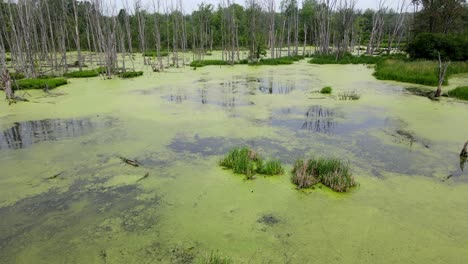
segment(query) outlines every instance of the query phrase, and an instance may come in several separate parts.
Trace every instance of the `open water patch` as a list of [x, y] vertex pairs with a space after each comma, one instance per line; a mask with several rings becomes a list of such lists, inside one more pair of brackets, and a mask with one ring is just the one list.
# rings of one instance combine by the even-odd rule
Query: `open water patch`
[[81, 119], [49, 119], [20, 122], [16, 122], [11, 127], [4, 129], [0, 133], [0, 150], [11, 149], [22, 149], [30, 147], [35, 144], [47, 141], [55, 141], [83, 136], [91, 133], [101, 127], [108, 127], [112, 126], [115, 120], [108, 118], [100, 121], [89, 118], [83, 118]]

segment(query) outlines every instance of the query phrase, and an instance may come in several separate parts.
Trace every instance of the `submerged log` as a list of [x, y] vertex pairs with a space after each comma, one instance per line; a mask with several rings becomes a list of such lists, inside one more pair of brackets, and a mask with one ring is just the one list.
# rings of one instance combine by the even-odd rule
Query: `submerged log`
[[460, 154], [460, 157], [464, 158], [468, 158], [468, 140], [464, 145], [464, 146]]
[[120, 159], [127, 164], [132, 166], [135, 167], [139, 167], [140, 165], [138, 161], [137, 160], [133, 160], [129, 159], [119, 156]]
[[62, 175], [65, 171], [61, 171], [63, 172], [60, 172], [52, 176], [47, 178], [48, 180], [55, 179]]
[[136, 181], [137, 182], [139, 182], [149, 177], [149, 172], [147, 172], [144, 176]]

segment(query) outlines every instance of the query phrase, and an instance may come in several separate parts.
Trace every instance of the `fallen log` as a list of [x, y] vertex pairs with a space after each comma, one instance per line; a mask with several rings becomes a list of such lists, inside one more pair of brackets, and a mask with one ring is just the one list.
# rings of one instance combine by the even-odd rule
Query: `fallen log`
[[119, 156], [120, 159], [127, 164], [132, 166], [135, 167], [139, 167], [140, 165], [138, 161], [136, 160], [127, 159], [127, 158]]
[[52, 176], [47, 178], [48, 180], [55, 179], [62, 175], [65, 171], [63, 171], [61, 172], [56, 174]]

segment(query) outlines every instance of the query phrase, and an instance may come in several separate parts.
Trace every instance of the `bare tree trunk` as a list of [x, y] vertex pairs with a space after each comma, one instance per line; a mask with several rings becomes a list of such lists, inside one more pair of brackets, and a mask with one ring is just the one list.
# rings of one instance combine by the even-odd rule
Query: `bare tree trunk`
[[6, 94], [6, 98], [10, 101], [14, 99], [14, 95], [11, 86], [11, 81], [9, 73], [7, 69], [4, 69], [3, 73], [2, 74], [2, 78], [3, 88]]
[[460, 157], [464, 158], [468, 158], [468, 140], [464, 145], [460, 154]]
[[75, 0], [72, 0], [73, 6], [74, 17], [75, 25], [75, 38], [76, 46], [78, 54], [78, 62], [79, 70], [82, 71], [82, 60], [81, 47], [79, 30], [78, 19], [78, 12]]
[[436, 97], [440, 97], [442, 93], [442, 86], [445, 80], [446, 72], [450, 64], [450, 61], [442, 61], [440, 53], [438, 54], [439, 64], [439, 73], [438, 77], [439, 77], [438, 83], [438, 87], [434, 95]]

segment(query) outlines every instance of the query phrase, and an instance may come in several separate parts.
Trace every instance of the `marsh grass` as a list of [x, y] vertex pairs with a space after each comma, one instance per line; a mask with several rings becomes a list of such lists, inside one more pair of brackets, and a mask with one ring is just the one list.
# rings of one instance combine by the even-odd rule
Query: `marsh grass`
[[257, 173], [265, 175], [279, 175], [285, 172], [280, 162], [276, 160], [265, 161], [254, 151], [247, 147], [243, 147], [241, 148], [234, 148], [219, 162], [220, 166], [224, 167], [228, 169], [232, 169], [234, 173], [246, 175], [247, 179], [253, 179], [255, 174]]
[[385, 57], [377, 56], [362, 55], [360, 56], [354, 56], [350, 54], [347, 54], [337, 59], [336, 55], [330, 54], [332, 55], [314, 55], [310, 61], [309, 62], [309, 63], [314, 64], [323, 64], [321, 65], [328, 64], [376, 64], [385, 59], [383, 58]]
[[325, 87], [321, 89], [320, 93], [325, 94], [331, 94], [332, 92], [332, 87], [326, 86], [328, 87]]
[[468, 100], [468, 86], [460, 86], [462, 87], [458, 87], [448, 92], [448, 96], [463, 100]]
[[141, 76], [143, 75], [143, 71], [127, 71], [129, 72], [124, 72], [119, 74], [119, 77], [122, 78], [126, 79], [129, 78], [134, 78], [140, 76]]
[[292, 64], [297, 61], [299, 61], [305, 58], [304, 56], [286, 56], [288, 57], [274, 58], [262, 59], [257, 62], [250, 63], [248, 64], [253, 66], [256, 65], [288, 65]]
[[260, 174], [272, 176], [275, 175], [280, 175], [284, 173], [284, 170], [280, 161], [276, 160], [268, 160], [270, 161], [262, 162], [257, 171]]
[[[417, 61], [407, 61], [388, 59], [377, 64], [374, 75], [378, 80], [389, 80], [432, 86], [438, 86], [438, 62], [434, 61], [421, 60]], [[444, 85], [448, 85], [448, 79], [451, 75], [468, 72], [468, 63], [464, 62], [452, 62], [449, 67], [444, 81]]]
[[203, 258], [199, 261], [197, 262], [200, 264], [231, 264], [233, 263], [231, 259], [226, 257], [222, 257], [218, 252], [212, 252], [210, 255]]
[[360, 94], [359, 94], [355, 91], [346, 91], [348, 92], [343, 92], [339, 94], [338, 95], [339, 100], [359, 100], [361, 96]]
[[39, 78], [33, 79], [29, 78], [27, 79], [22, 79], [15, 82], [15, 85], [13, 85], [13, 89], [43, 89], [47, 88], [49, 89], [53, 89], [59, 86], [64, 85], [68, 83], [65, 79], [61, 78], [57, 78], [37, 79]]
[[355, 180], [351, 174], [349, 167], [349, 163], [343, 161], [339, 159], [331, 158], [317, 158], [319, 159], [300, 160], [296, 161], [293, 169], [291, 181], [296, 185], [298, 189], [309, 188], [319, 183], [324, 185], [337, 192], [346, 192], [352, 187], [356, 186]]
[[[157, 51], [150, 51], [143, 53], [143, 56], [148, 57], [157, 57]], [[158, 54], [162, 57], [166, 57], [170, 54], [167, 52], [160, 51], [160, 54]]]
[[96, 68], [98, 69], [87, 70], [70, 72], [63, 75], [64, 77], [73, 78], [86, 78], [95, 77], [99, 76], [100, 73], [103, 73], [104, 70], [101, 68]]
[[197, 61], [193, 61], [190, 63], [190, 67], [202, 67], [210, 65], [228, 65], [230, 64], [226, 61], [222, 60], [195, 60]]

